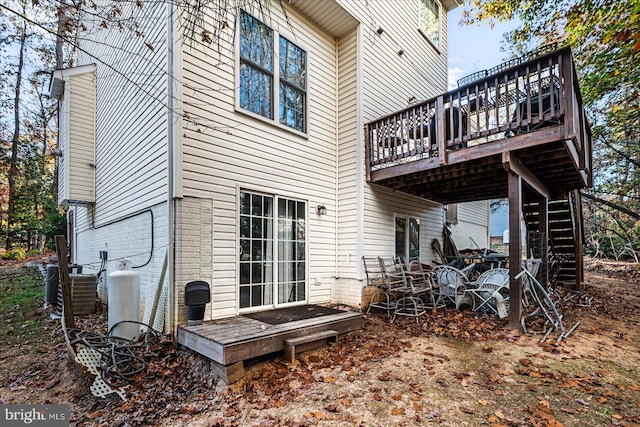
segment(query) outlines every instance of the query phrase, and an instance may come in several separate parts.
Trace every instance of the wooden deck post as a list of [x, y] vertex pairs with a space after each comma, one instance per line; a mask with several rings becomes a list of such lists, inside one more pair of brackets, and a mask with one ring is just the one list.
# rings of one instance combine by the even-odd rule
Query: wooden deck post
[[520, 329], [520, 320], [522, 313], [522, 280], [514, 277], [520, 273], [522, 268], [521, 257], [522, 249], [520, 220], [522, 207], [522, 182], [521, 177], [511, 170], [508, 173], [508, 191], [509, 213], [509, 263], [510, 285], [509, 327], [514, 330]]
[[438, 153], [439, 161], [440, 165], [447, 165], [448, 163], [447, 143], [446, 139], [444, 97], [441, 95], [437, 97], [436, 104], [435, 116], [436, 122], [436, 141], [438, 148]]
[[67, 258], [67, 249], [65, 237], [61, 235], [56, 235], [55, 239], [58, 261], [60, 284], [62, 290], [63, 302], [63, 319], [65, 328], [75, 328], [72, 303], [72, 299]]
[[371, 128], [369, 124], [364, 125], [365, 147], [365, 158], [366, 176], [366, 180], [370, 182], [371, 176], [372, 151], [372, 141]]

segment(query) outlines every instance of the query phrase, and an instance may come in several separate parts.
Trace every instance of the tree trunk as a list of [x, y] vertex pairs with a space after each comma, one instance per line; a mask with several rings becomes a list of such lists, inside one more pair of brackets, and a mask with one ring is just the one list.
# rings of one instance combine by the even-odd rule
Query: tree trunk
[[9, 195], [7, 217], [7, 231], [5, 245], [6, 250], [10, 250], [13, 244], [11, 230], [15, 220], [15, 213], [17, 197], [17, 193], [16, 182], [18, 174], [18, 154], [20, 142], [20, 96], [21, 92], [22, 76], [24, 65], [24, 55], [27, 38], [27, 29], [25, 20], [21, 30], [19, 51], [16, 82], [15, 88], [14, 111], [14, 131], [12, 140], [10, 164], [8, 176], [9, 186]]

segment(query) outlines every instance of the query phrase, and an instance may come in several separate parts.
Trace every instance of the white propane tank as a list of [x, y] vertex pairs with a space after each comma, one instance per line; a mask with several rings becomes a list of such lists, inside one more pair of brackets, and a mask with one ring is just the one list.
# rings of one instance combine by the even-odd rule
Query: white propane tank
[[510, 238], [510, 231], [507, 229], [505, 229], [503, 233], [503, 244], [509, 244]]
[[[116, 324], [123, 321], [140, 321], [140, 277], [138, 273], [131, 270], [131, 263], [126, 260], [119, 260], [117, 266], [117, 270], [109, 274], [108, 299], [108, 325], [109, 331]], [[124, 323], [119, 325], [111, 331], [111, 336], [132, 340], [136, 339], [140, 333], [140, 325], [135, 323]]]

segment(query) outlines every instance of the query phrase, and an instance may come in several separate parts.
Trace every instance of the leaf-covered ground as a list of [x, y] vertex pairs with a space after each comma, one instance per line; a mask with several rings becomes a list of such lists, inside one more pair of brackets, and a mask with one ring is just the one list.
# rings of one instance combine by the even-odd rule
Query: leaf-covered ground
[[[70, 403], [74, 425], [169, 425], [234, 426], [238, 425], [291, 426], [392, 426], [436, 425], [551, 426], [640, 425], [640, 285], [635, 265], [588, 261], [588, 294], [594, 298], [590, 307], [581, 306], [575, 297], [561, 307], [565, 327], [582, 322], [575, 332], [558, 345], [539, 343], [540, 335], [524, 335], [509, 330], [495, 316], [448, 309], [430, 313], [418, 322], [407, 318], [392, 324], [382, 315], [369, 315], [362, 330], [341, 337], [337, 344], [299, 355], [299, 362], [292, 368], [278, 354], [252, 361], [245, 380], [230, 387], [220, 384], [212, 375], [206, 361], [184, 349], [161, 343], [154, 345], [146, 355], [150, 367], [145, 374], [137, 376], [125, 402], [116, 397], [97, 399], [88, 390], [90, 382], [74, 364], [67, 362], [65, 345], [59, 341], [59, 322], [49, 320], [46, 312], [31, 311], [32, 316], [40, 317], [44, 339], [39, 341], [31, 335], [18, 336], [13, 346], [2, 346], [0, 353], [0, 403]], [[104, 312], [83, 320], [82, 327], [104, 327]], [[9, 318], [3, 313], [3, 326]]]

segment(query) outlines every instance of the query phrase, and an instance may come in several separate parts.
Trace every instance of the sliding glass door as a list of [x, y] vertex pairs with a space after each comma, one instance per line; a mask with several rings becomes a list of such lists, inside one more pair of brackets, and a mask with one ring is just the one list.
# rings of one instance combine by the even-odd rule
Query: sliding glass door
[[240, 216], [239, 220], [240, 234], [239, 287], [239, 309], [249, 309], [270, 308], [274, 306], [307, 301], [306, 261], [306, 215], [307, 207], [306, 202], [246, 191], [240, 191]]

